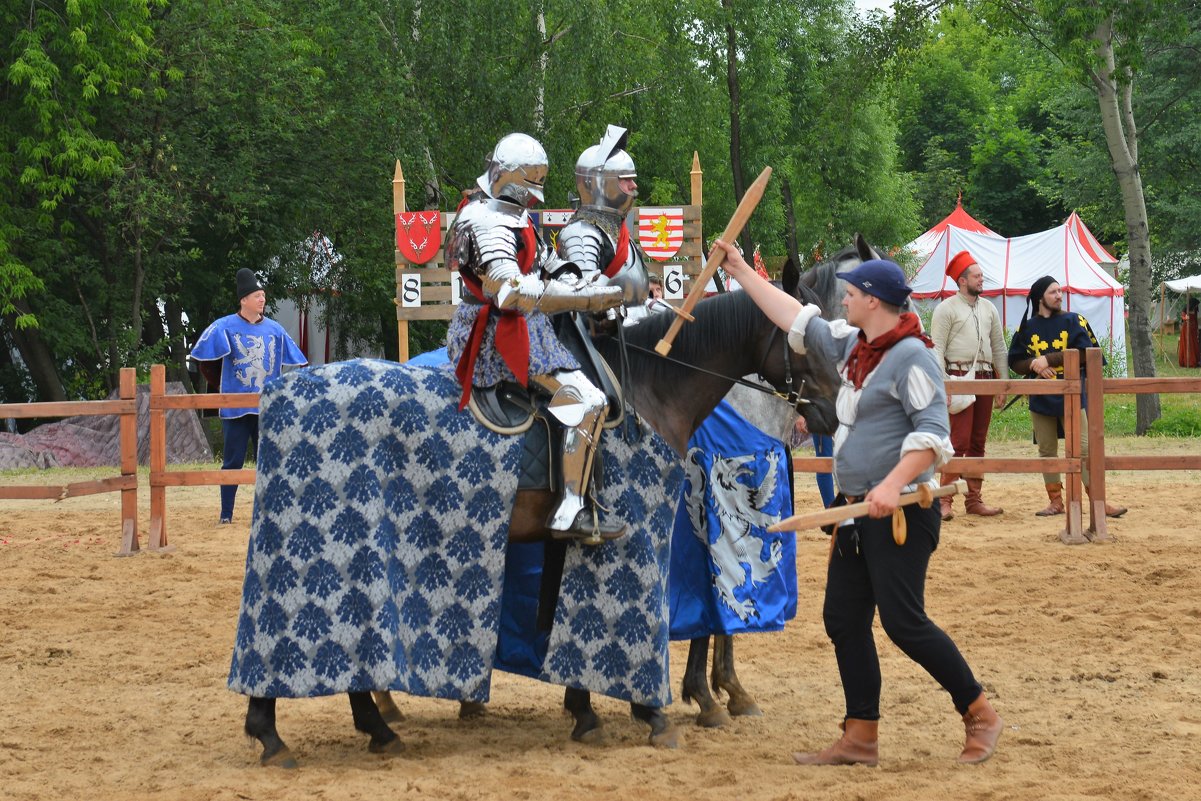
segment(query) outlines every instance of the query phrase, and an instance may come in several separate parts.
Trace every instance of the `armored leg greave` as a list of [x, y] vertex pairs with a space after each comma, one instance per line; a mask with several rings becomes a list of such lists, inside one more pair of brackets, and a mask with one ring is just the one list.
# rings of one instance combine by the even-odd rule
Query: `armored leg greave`
[[587, 498], [594, 460], [607, 410], [606, 397], [579, 371], [565, 371], [552, 375], [532, 376], [529, 380], [552, 394], [548, 410], [565, 426], [562, 456], [562, 496], [558, 506], [551, 514], [547, 524], [553, 535], [560, 538], [580, 538], [594, 544], [625, 534], [625, 525], [601, 523], [597, 510], [588, 508]]

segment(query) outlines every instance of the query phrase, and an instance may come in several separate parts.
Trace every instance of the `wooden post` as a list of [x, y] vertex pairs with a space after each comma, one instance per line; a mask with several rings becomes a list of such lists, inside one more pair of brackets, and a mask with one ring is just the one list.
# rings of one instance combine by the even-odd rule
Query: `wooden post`
[[696, 209], [696, 216], [695, 220], [698, 242], [699, 264], [703, 265], [708, 255], [705, 251], [705, 245], [703, 223], [703, 172], [699, 160], [699, 153], [695, 150], [690, 176], [691, 191], [690, 204]]
[[[700, 165], [698, 152], [694, 151], [694, 159], [690, 173], [691, 185], [691, 204], [700, 207], [703, 203], [703, 189], [702, 184], [703, 172]], [[703, 238], [702, 240], [702, 251], [703, 249]]]
[[[119, 430], [121, 473], [123, 477], [133, 476], [133, 485], [122, 489], [121, 497], [122, 539], [120, 549], [115, 556], [132, 556], [140, 550], [138, 538], [137, 455], [137, 408], [135, 404], [132, 412], [120, 415]], [[119, 397], [123, 400], [136, 400], [136, 370], [132, 368], [121, 368], [119, 375]]]
[[[394, 176], [392, 182], [394, 214], [398, 214], [407, 211], [405, 192], [405, 183], [401, 163], [397, 160], [395, 166]], [[409, 358], [408, 320], [398, 320], [398, 361], [402, 363], [407, 362]]]
[[164, 550], [168, 545], [166, 521], [165, 486], [154, 478], [156, 474], [161, 474], [166, 468], [166, 411], [162, 408], [161, 399], [166, 396], [165, 385], [165, 366], [161, 364], [151, 365], [150, 380], [149, 428], [150, 448], [149, 460], [150, 476], [150, 530], [148, 538], [148, 549], [155, 551]]
[[[1082, 530], [1081, 497], [1081, 475], [1078, 465], [1083, 463], [1078, 461], [1076, 470], [1064, 473], [1064, 500], [1066, 512], [1066, 528], [1060, 532], [1060, 540], [1066, 544], [1081, 544], [1089, 542]], [[1064, 394], [1064, 412], [1065, 458], [1080, 460], [1081, 402], [1081, 395], [1077, 393]], [[1064, 380], [1079, 379], [1080, 373], [1080, 355], [1077, 349], [1069, 349], [1064, 352]]]
[[1104, 398], [1102, 353], [1099, 348], [1088, 348], [1086, 352], [1086, 369], [1085, 392], [1087, 396], [1087, 427], [1089, 450], [1087, 460], [1090, 477], [1088, 492], [1090, 500], [1090, 539], [1094, 542], [1111, 542], [1115, 539], [1108, 531], [1106, 513], [1104, 418]]

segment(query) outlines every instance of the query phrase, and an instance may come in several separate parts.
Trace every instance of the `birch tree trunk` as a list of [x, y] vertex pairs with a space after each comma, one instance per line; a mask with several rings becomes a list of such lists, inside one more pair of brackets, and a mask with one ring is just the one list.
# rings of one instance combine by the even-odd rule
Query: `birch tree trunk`
[[[1154, 377], [1156, 373], [1150, 316], [1151, 292], [1151, 254], [1148, 219], [1138, 159], [1138, 132], [1132, 108], [1132, 75], [1118, 75], [1114, 53], [1113, 20], [1110, 16], [1094, 32], [1096, 51], [1104, 66], [1091, 75], [1100, 110], [1103, 127], [1113, 169], [1119, 185], [1127, 228], [1127, 241], [1130, 265], [1127, 310], [1135, 377]], [[1140, 394], [1136, 401], [1136, 434], [1143, 436], [1162, 413], [1158, 394]]]

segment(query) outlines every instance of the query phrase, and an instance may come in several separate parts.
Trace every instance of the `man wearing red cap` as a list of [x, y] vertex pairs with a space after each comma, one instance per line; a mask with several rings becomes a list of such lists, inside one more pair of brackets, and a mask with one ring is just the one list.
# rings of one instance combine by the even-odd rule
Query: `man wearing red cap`
[[[982, 269], [968, 251], [961, 251], [947, 265], [946, 274], [957, 286], [957, 293], [940, 303], [933, 312], [930, 335], [935, 347], [935, 354], [947, 378], [969, 376], [978, 379], [1009, 378], [1008, 353], [999, 314], [991, 302], [981, 300], [984, 278]], [[993, 407], [1001, 408], [1007, 398], [1000, 396], [980, 396], [963, 410], [950, 414], [951, 439], [956, 457], [983, 457]], [[1001, 508], [988, 506], [981, 498], [982, 478], [967, 478], [968, 490], [964, 498], [967, 514], [993, 516], [1003, 513]], [[949, 520], [954, 516], [952, 495], [941, 499], [942, 519]], [[943, 472], [940, 483], [949, 484], [958, 479], [960, 475]]]

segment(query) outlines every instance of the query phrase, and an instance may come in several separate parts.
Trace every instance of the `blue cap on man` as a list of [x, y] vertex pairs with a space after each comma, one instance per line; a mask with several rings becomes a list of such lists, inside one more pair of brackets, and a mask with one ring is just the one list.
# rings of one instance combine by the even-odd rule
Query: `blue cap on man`
[[862, 263], [850, 271], [836, 273], [837, 277], [844, 279], [866, 293], [894, 306], [903, 307], [912, 289], [907, 285], [903, 270], [894, 262], [883, 259], [872, 259]]

